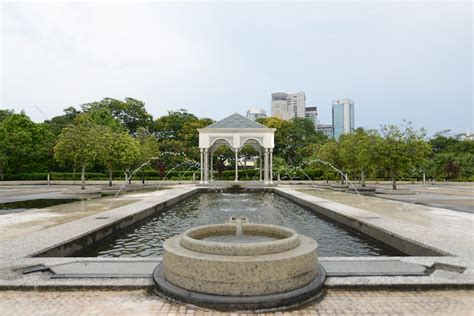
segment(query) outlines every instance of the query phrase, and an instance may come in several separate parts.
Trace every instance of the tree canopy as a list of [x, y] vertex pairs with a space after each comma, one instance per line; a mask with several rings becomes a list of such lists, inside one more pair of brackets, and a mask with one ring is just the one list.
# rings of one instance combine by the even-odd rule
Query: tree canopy
[[111, 112], [112, 117], [119, 121], [131, 134], [136, 133], [139, 127], [150, 129], [153, 124], [153, 119], [151, 114], [146, 111], [144, 102], [131, 98], [125, 98], [124, 101], [111, 98], [104, 98], [102, 101], [83, 104], [81, 107], [84, 112], [88, 112], [96, 110], [106, 109]]
[[[83, 177], [86, 169], [99, 173], [107, 172], [112, 180], [113, 172], [128, 173], [142, 165], [144, 169], [158, 168], [161, 174], [181, 164], [186, 169], [188, 162], [199, 161], [199, 129], [214, 123], [210, 118], [200, 118], [184, 109], [177, 110], [155, 119], [146, 111], [144, 102], [131, 98], [121, 100], [105, 98], [100, 101], [65, 108], [64, 114], [41, 123], [35, 123], [24, 113], [16, 113], [11, 110], [0, 110], [0, 177], [14, 178], [19, 175], [53, 171], [57, 172], [81, 169]], [[380, 130], [365, 130], [360, 128], [351, 134], [344, 135], [338, 140], [331, 140], [316, 131], [311, 120], [300, 118], [286, 121], [272, 116], [256, 120], [269, 128], [275, 128], [274, 171], [305, 169], [310, 173], [328, 179], [338, 179], [338, 175], [331, 166], [357, 179], [364, 185], [366, 178], [391, 179], [395, 188], [397, 180], [418, 177], [423, 173], [431, 179], [462, 180], [474, 181], [474, 141], [460, 136], [449, 136], [449, 131], [441, 131], [427, 141], [424, 129], [417, 130], [409, 123], [382, 126]], [[220, 147], [214, 154], [214, 167], [221, 173], [234, 165], [234, 153], [226, 147]], [[259, 156], [254, 148], [247, 146], [240, 151], [245, 161]]]

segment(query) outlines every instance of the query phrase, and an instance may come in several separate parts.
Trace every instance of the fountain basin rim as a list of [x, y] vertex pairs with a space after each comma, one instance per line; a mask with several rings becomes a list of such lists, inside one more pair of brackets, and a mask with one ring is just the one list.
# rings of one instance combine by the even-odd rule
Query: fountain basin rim
[[287, 251], [298, 247], [300, 244], [299, 234], [291, 229], [284, 227], [272, 225], [243, 223], [242, 226], [242, 235], [247, 235], [266, 236], [279, 238], [273, 241], [249, 243], [235, 243], [221, 242], [201, 240], [200, 238], [223, 235], [235, 234], [237, 229], [237, 224], [225, 224], [207, 225], [201, 226], [188, 230], [181, 235], [180, 243], [182, 247], [195, 252], [208, 254], [236, 256], [259, 255], [270, 254]]
[[167, 296], [195, 305], [225, 311], [253, 311], [257, 310], [262, 311], [276, 311], [273, 309], [284, 310], [301, 305], [320, 297], [325, 294], [322, 290], [326, 277], [326, 272], [323, 266], [317, 265], [318, 272], [316, 278], [303, 287], [286, 292], [275, 294], [244, 296], [221, 295], [209, 294], [188, 290], [178, 286], [166, 280], [163, 273], [163, 263], [160, 263], [155, 269], [153, 273], [153, 280], [161, 292]]

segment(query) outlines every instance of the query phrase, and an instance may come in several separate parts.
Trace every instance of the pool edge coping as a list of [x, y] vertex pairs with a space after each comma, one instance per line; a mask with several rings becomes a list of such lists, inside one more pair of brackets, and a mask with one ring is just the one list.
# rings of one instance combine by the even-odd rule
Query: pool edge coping
[[[1, 272], [17, 270], [23, 267], [50, 262], [62, 262], [81, 261], [89, 259], [97, 260], [97, 258], [57, 257], [30, 257], [41, 252], [45, 249], [37, 250], [33, 253], [29, 252], [27, 256], [18, 256], [24, 249], [15, 249], [17, 256], [5, 256], [1, 251], [5, 248], [5, 244], [12, 241], [0, 242], [0, 290], [13, 289], [66, 288], [70, 289], [91, 288], [141, 288], [145, 289], [153, 286], [151, 281], [142, 278], [114, 280], [101, 279], [81, 281], [76, 280], [65, 282], [47, 280], [37, 276], [32, 278], [28, 276], [15, 277], [10, 274], [5, 275]], [[459, 256], [453, 256], [416, 257], [412, 256], [408, 257], [333, 257], [341, 260], [357, 258], [363, 260], [392, 259], [418, 263], [428, 266], [438, 262], [450, 265], [466, 266], [466, 275], [447, 271], [437, 271], [429, 276], [423, 278], [415, 277], [329, 277], [325, 286], [337, 288], [342, 287], [388, 287], [407, 287], [420, 286], [424, 287], [463, 286], [470, 287], [474, 285], [474, 279], [472, 275], [472, 263]], [[187, 190], [179, 190], [182, 186], [176, 187], [181, 193], [161, 198], [158, 203], [143, 203], [144, 208], [134, 213], [141, 214], [153, 208], [152, 212], [159, 212], [158, 205], [163, 205], [161, 209], [181, 201], [198, 192], [208, 191], [209, 189], [183, 185]], [[127, 207], [137, 206], [141, 201], [100, 213], [115, 212], [122, 212], [127, 213]], [[339, 203], [324, 200], [325, 206], [336, 204], [337, 208], [348, 207]], [[32, 233], [27, 236], [15, 240], [10, 245], [19, 245], [24, 238], [31, 238]], [[281, 188], [267, 188], [268, 191], [278, 193], [286, 191]], [[113, 219], [112, 223], [122, 220], [129, 215], [123, 213], [121, 217]], [[50, 229], [64, 225], [75, 223], [84, 219], [98, 215], [94, 215], [54, 227]], [[95, 227], [89, 230], [111, 226], [105, 223]], [[156, 260], [160, 257], [148, 257], [149, 260]], [[106, 258], [113, 261], [115, 259], [123, 260], [125, 258]], [[131, 258], [129, 260], [142, 260], [146, 258]], [[305, 194], [311, 201], [312, 196]], [[317, 208], [322, 207], [312, 202]], [[296, 200], [289, 199], [300, 205]], [[303, 193], [290, 190], [299, 194]], [[321, 257], [322, 260], [329, 257]], [[76, 235], [76, 239], [81, 237]]]

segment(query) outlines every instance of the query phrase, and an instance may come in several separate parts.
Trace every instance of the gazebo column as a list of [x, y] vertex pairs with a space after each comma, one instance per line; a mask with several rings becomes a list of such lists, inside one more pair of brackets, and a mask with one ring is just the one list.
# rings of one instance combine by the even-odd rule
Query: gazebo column
[[262, 165], [263, 167], [262, 158], [262, 149], [260, 146], [259, 151], [259, 180], [261, 183], [262, 179]]
[[265, 148], [264, 151], [264, 182], [267, 183], [268, 183], [268, 150], [269, 152], [268, 148]]
[[208, 164], [209, 160], [208, 153], [208, 148], [205, 148], [204, 151], [204, 183], [208, 183], [208, 174], [209, 176], [208, 169]]
[[212, 183], [213, 179], [213, 152], [211, 148], [210, 153], [210, 180]]
[[200, 148], [200, 183], [202, 184], [204, 182], [203, 177], [204, 172], [203, 171], [203, 148]]
[[235, 180], [233, 181], [238, 182], [238, 149], [234, 149], [235, 153]]
[[273, 177], [272, 166], [272, 161], [273, 149], [271, 149], [273, 148], [269, 149], [269, 172], [270, 182], [272, 185], [273, 181]]

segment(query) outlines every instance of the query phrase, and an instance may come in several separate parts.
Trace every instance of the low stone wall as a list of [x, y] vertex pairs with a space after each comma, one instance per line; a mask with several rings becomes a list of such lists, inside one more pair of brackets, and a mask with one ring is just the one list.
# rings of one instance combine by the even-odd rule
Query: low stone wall
[[0, 258], [42, 257], [65, 257], [81, 251], [90, 246], [106, 238], [110, 237], [150, 216], [157, 214], [164, 209], [179, 202], [198, 192], [201, 189], [194, 187], [162, 191], [156, 191], [157, 197], [131, 204], [115, 209], [90, 216], [71, 222], [32, 233], [22, 238], [7, 241], [0, 243]]
[[309, 200], [304, 197], [313, 198], [302, 193], [292, 191], [292, 192], [276, 188], [274, 192], [288, 199], [317, 213], [362, 233], [370, 237], [380, 241], [408, 255], [417, 256], [440, 256], [449, 255], [449, 254], [438, 249], [432, 248], [416, 241], [407, 239], [395, 234], [391, 231], [382, 229], [359, 219], [342, 214], [341, 210], [331, 206], [337, 205], [341, 208], [351, 208], [351, 207], [336, 203], [325, 200], [319, 204]]

